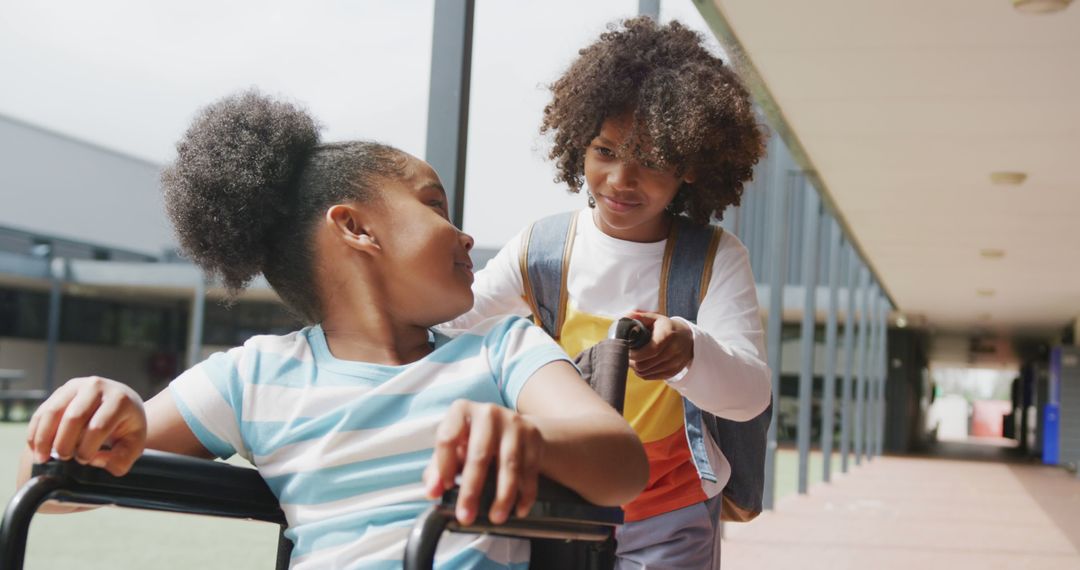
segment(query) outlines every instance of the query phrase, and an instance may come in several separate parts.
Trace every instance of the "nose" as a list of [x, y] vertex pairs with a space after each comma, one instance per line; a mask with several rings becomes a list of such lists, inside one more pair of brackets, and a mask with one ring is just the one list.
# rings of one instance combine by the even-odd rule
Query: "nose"
[[459, 231], [459, 238], [463, 246], [467, 252], [471, 250], [474, 245], [474, 241], [473, 237], [463, 231]]
[[637, 163], [620, 161], [612, 166], [608, 174], [608, 184], [616, 190], [631, 189], [636, 186], [637, 178]]

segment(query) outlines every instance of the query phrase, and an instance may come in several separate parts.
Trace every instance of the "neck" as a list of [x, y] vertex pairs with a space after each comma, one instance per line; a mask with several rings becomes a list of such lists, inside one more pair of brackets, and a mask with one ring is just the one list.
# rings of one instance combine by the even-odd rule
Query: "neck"
[[327, 311], [321, 324], [330, 352], [338, 359], [389, 365], [400, 365], [415, 362], [431, 352], [428, 329], [422, 326], [403, 323], [392, 314], [385, 310], [387, 298], [382, 288], [357, 287], [355, 277], [335, 284], [334, 289], [340, 293], [323, 306], [333, 306], [333, 311]]
[[672, 221], [670, 215], [663, 214], [652, 220], [630, 228], [616, 228], [606, 223], [597, 209], [593, 209], [591, 213], [595, 225], [603, 233], [614, 238], [626, 241], [645, 243], [650, 243], [663, 240], [668, 237]]

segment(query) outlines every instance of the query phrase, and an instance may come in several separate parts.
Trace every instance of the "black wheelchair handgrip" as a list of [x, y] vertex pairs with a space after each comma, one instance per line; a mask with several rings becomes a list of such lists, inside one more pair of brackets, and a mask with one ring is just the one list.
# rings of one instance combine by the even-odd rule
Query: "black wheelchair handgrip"
[[630, 349], [637, 349], [642, 347], [649, 343], [651, 339], [652, 331], [639, 320], [625, 317], [619, 319], [614, 323], [609, 331], [609, 337], [627, 341], [628, 345]]

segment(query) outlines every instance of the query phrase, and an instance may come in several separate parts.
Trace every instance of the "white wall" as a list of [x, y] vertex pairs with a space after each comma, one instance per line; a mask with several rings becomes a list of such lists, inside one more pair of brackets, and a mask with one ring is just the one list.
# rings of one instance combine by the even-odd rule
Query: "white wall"
[[169, 225], [166, 221], [158, 185], [159, 165], [118, 154], [33, 127], [0, 116], [0, 221], [0, 225], [86, 242], [157, 255], [174, 243]]

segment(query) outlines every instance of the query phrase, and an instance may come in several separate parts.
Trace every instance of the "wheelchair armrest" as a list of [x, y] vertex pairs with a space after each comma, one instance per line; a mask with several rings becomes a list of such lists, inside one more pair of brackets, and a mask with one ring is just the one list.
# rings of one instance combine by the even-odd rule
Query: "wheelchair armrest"
[[554, 539], [602, 542], [613, 538], [614, 527], [623, 523], [623, 511], [617, 507], [602, 507], [590, 503], [573, 491], [549, 479], [541, 478], [538, 485], [538, 498], [525, 517], [512, 516], [505, 523], [495, 525], [486, 517], [495, 496], [495, 475], [489, 473], [481, 498], [477, 518], [472, 525], [462, 526], [455, 520], [454, 509], [458, 495], [458, 488], [448, 489], [439, 503], [431, 506], [417, 520], [407, 542], [404, 570], [416, 570], [432, 568], [438, 542], [443, 531], [448, 530], [465, 533], [486, 533], [509, 537]]
[[[535, 538], [552, 538], [572, 540], [605, 540], [612, 529], [623, 522], [623, 511], [617, 507], [603, 507], [592, 504], [570, 489], [547, 478], [539, 478], [537, 499], [527, 515], [521, 518], [512, 517], [503, 524], [495, 525], [488, 520], [487, 515], [495, 496], [495, 478], [493, 474], [488, 479], [481, 497], [477, 520], [469, 527], [462, 527], [454, 520], [450, 521], [448, 529], [462, 532], [485, 532], [509, 536]], [[458, 487], [446, 491], [439, 505], [444, 508], [453, 509], [458, 497]]]
[[[31, 479], [19, 489], [9, 502], [0, 525], [0, 568], [18, 570], [22, 568], [30, 522], [40, 505], [49, 500], [88, 505], [113, 505], [132, 508], [264, 521], [279, 525], [282, 533], [287, 524], [276, 498], [256, 470], [233, 466], [223, 463], [152, 450], [147, 450], [135, 463], [129, 473], [122, 477], [114, 477], [105, 470], [69, 461], [54, 459], [33, 466]], [[291, 543], [280, 534], [276, 568], [283, 569], [288, 567]]]
[[32, 473], [33, 478], [45, 477], [60, 483], [49, 499], [83, 504], [112, 505], [135, 508], [258, 520], [285, 525], [285, 519], [276, 498], [256, 470], [214, 461], [147, 449], [124, 477], [115, 477], [102, 469], [80, 464], [72, 460], [64, 461], [54, 459], [33, 466]]

